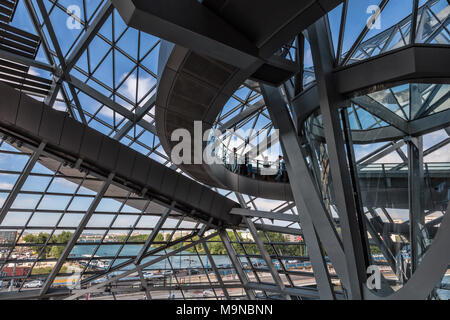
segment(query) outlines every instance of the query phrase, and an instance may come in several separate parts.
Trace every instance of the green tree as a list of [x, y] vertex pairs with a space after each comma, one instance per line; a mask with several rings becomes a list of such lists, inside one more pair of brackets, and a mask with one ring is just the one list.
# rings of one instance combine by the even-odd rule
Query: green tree
[[[30, 234], [24, 236], [23, 240], [25, 243], [32, 244], [31, 248], [37, 253], [41, 252], [44, 244], [48, 243], [45, 248], [40, 258], [45, 259], [51, 257], [56, 258], [56, 259], [60, 257], [66, 245], [72, 237], [74, 233], [64, 231], [58, 235], [54, 235], [49, 239], [50, 235], [48, 233]], [[57, 243], [59, 245], [53, 245]]]
[[60, 245], [55, 245], [51, 247], [51, 249], [48, 256], [58, 259], [64, 251], [65, 245], [69, 242], [73, 235], [73, 233], [65, 231], [60, 234], [52, 237], [51, 242], [55, 243]]
[[[48, 233], [41, 233], [37, 234], [30, 234], [26, 235], [23, 239], [24, 242], [32, 245], [31, 247], [35, 252], [39, 253], [42, 249], [44, 244], [46, 243], [50, 236]], [[51, 247], [47, 245], [44, 250], [44, 251], [40, 257], [45, 259], [48, 255], [51, 249]], [[50, 243], [51, 239], [49, 242]]]

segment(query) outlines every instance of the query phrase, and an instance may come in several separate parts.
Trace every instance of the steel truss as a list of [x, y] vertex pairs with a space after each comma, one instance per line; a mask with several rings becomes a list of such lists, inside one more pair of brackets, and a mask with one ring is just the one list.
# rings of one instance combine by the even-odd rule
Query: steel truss
[[[333, 49], [329, 20], [325, 17], [280, 50], [281, 56], [298, 64], [301, 72], [277, 89], [249, 80], [242, 84], [215, 122], [214, 127], [222, 130], [252, 128], [252, 135], [240, 138], [239, 153], [250, 147], [258, 150], [261, 142], [272, 137], [275, 127], [281, 131], [272, 143], [280, 142], [285, 158], [295, 201], [272, 203], [267, 210], [259, 198], [214, 188], [217, 192], [236, 200], [242, 206], [229, 214], [244, 216], [244, 223], [232, 229], [216, 228], [194, 220], [185, 212], [147, 196], [125, 184], [113, 182], [114, 173], [105, 176], [88, 170], [81, 158], [74, 166], [47, 148], [45, 142], [38, 146], [28, 144], [16, 136], [5, 134], [0, 144], [0, 158], [8, 159], [9, 165], [0, 164], [0, 213], [0, 232], [16, 232], [13, 241], [0, 242], [1, 256], [0, 260], [1, 280], [12, 284], [0, 293], [0, 299], [56, 299], [109, 298], [128, 293], [131, 297], [189, 299], [345, 299], [378, 298], [364, 286], [366, 266], [373, 262], [369, 247], [375, 244], [382, 252], [390, 269], [398, 272], [398, 282], [405, 286], [393, 298], [425, 298], [436, 291], [429, 283], [438, 279], [450, 261], [444, 247], [448, 230], [448, 208], [443, 206], [441, 216], [425, 223], [425, 218], [432, 214], [421, 207], [419, 195], [428, 186], [418, 182], [427, 178], [424, 159], [449, 145], [448, 111], [436, 114], [448, 100], [448, 79], [422, 87], [410, 85], [410, 104], [418, 105], [418, 109], [409, 113], [392, 84], [382, 90], [396, 98], [396, 110], [388, 110], [372, 94], [346, 100], [348, 110], [342, 113], [343, 99], [331, 75], [335, 68], [347, 68], [409, 45], [437, 43], [441, 46], [449, 45], [449, 18], [435, 13], [432, 8], [440, 1], [430, 0], [419, 8], [417, 0], [411, 15], [392, 27], [367, 40], [368, 28], [363, 29], [347, 53], [342, 52], [349, 1], [343, 3], [337, 52]], [[161, 148], [154, 119], [158, 73], [149, 61], [156, 62], [161, 41], [123, 24], [110, 0], [101, 0], [95, 8], [82, 7], [82, 17], [74, 16], [60, 1], [24, 0], [22, 13], [28, 13], [36, 34], [41, 40], [41, 60], [34, 60], [0, 49], [0, 58], [16, 62], [45, 74], [52, 83], [49, 95], [37, 97], [51, 107], [63, 109], [75, 119], [180, 172]], [[358, 197], [358, 168], [373, 165], [394, 153], [403, 160], [396, 167], [397, 172], [407, 167], [409, 176], [410, 219], [403, 223], [396, 223], [386, 208], [365, 208]], [[326, 144], [328, 154], [319, 155], [329, 162], [330, 177], [339, 196], [335, 205], [338, 216], [330, 214], [331, 206], [324, 206], [316, 179], [325, 176], [319, 167], [312, 168], [313, 153], [305, 142], [299, 118], [305, 119], [318, 109], [322, 116], [320, 134]], [[448, 136], [425, 149], [421, 138], [395, 139], [357, 159], [352, 152], [355, 132], [373, 130], [373, 137], [387, 126], [395, 128], [397, 135], [406, 136], [420, 124], [433, 129], [437, 119]], [[67, 48], [57, 30], [55, 17], [58, 13], [73, 18], [81, 25], [81, 30]], [[410, 236], [412, 263], [405, 267], [400, 258], [398, 244], [407, 245]], [[40, 290], [28, 290], [25, 284], [35, 279], [45, 280]], [[303, 94], [315, 94], [312, 105], [296, 104]], [[137, 41], [137, 53], [123, 46], [126, 37]], [[305, 64], [305, 52], [310, 47], [315, 66]], [[106, 79], [102, 70], [111, 61], [112, 79]], [[407, 290], [420, 280], [425, 284], [414, 294]], [[58, 281], [74, 277], [73, 286], [60, 286]], [[391, 280], [383, 279], [386, 290], [381, 293], [389, 297]], [[363, 123], [363, 110], [373, 118], [369, 125]], [[70, 237], [59, 244], [57, 237], [66, 231]], [[27, 235], [40, 233], [41, 239], [26, 240]], [[43, 159], [51, 159], [52, 167], [43, 167]], [[349, 130], [342, 135], [341, 118]], [[384, 11], [390, 1], [384, 0], [380, 6]], [[97, 52], [99, 41], [107, 48]], [[433, 235], [437, 245], [429, 247]], [[23, 267], [24, 275], [14, 274]], [[35, 221], [47, 215], [44, 223]], [[70, 269], [78, 267], [76, 277]], [[394, 243], [392, 235], [402, 239]], [[349, 169], [347, 163], [356, 165]]]

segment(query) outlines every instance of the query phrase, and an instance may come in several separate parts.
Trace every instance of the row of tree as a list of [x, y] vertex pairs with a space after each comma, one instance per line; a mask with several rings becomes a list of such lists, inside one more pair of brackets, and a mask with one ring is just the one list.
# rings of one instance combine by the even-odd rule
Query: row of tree
[[39, 257], [42, 259], [49, 258], [51, 257], [56, 259], [60, 257], [66, 245], [72, 237], [73, 233], [65, 231], [57, 235], [53, 235], [50, 239], [50, 234], [46, 233], [32, 234], [28, 234], [24, 236], [23, 241], [28, 244], [31, 244], [32, 249], [37, 253], [40, 253], [46, 243], [47, 243], [41, 256]]
[[[294, 243], [288, 242], [285, 236], [279, 233], [267, 232], [265, 237], [264, 232], [258, 232], [258, 235], [264, 243], [265, 248], [270, 255], [275, 255], [275, 249], [279, 255], [286, 256], [304, 257], [308, 255], [307, 249], [303, 242]], [[250, 255], [259, 255], [260, 252], [256, 244], [251, 241], [246, 242], [242, 237], [242, 233], [238, 232], [239, 241], [238, 240], [234, 232], [229, 231], [228, 234], [234, 248], [238, 254], [245, 254], [245, 252]], [[211, 254], [216, 255], [226, 255], [227, 253], [226, 249], [219, 236], [215, 236], [207, 242]], [[201, 254], [205, 253], [203, 245], [196, 245], [195, 247], [191, 247], [186, 251], [193, 252], [197, 251]], [[198, 240], [198, 237], [194, 237], [193, 241]], [[236, 242], [244, 242], [242, 245]], [[189, 243], [187, 242], [182, 245], [186, 245]]]
[[[116, 239], [120, 242], [124, 242], [126, 239], [128, 244], [129, 243], [145, 243], [149, 237], [151, 235], [147, 234], [140, 234], [138, 235], [130, 236], [127, 240], [127, 236], [124, 235], [117, 238], [119, 239]], [[166, 241], [166, 239], [164, 235], [160, 233], [158, 233], [153, 242], [155, 243], [150, 247], [160, 247], [164, 244], [161, 244]]]

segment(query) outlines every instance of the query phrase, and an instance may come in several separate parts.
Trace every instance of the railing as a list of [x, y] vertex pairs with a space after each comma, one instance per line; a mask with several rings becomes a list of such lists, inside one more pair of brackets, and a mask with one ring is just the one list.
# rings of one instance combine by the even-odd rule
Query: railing
[[13, 18], [15, 11], [17, 6], [18, 0], [0, 0], [0, 22], [6, 23], [10, 23]]
[[[214, 149], [214, 154], [220, 161], [224, 165], [226, 169], [234, 173], [250, 177], [250, 178], [264, 180], [272, 180], [284, 182], [288, 181], [287, 174], [283, 168], [282, 173], [279, 177], [280, 169], [280, 165], [279, 161], [271, 161], [251, 158], [245, 156], [244, 152], [232, 151], [223, 142]], [[362, 175], [375, 175], [380, 179], [380, 174], [386, 178], [395, 174], [408, 174], [408, 165], [404, 163], [372, 163], [370, 164], [361, 164], [357, 166], [358, 173]], [[424, 164], [424, 178], [429, 179], [431, 174], [444, 174], [450, 178], [450, 163], [444, 162], [428, 162]]]
[[[4, 59], [0, 59], [0, 80], [15, 88], [31, 94], [42, 96], [47, 96], [51, 88], [52, 81], [29, 73], [29, 66], [24, 65], [19, 63]], [[40, 38], [37, 36], [16, 28], [2, 22], [0, 22], [0, 50], [1, 50], [30, 59], [34, 60], [40, 45]], [[4, 1], [0, 0], [0, 11], [3, 12], [2, 10]]]
[[37, 36], [4, 23], [0, 22], [0, 49], [31, 59], [35, 59], [38, 50], [40, 45], [40, 38]]
[[226, 169], [237, 174], [247, 176], [254, 179], [265, 180], [265, 181], [272, 180], [283, 182], [287, 182], [288, 178], [282, 164], [281, 175], [280, 174], [280, 161], [272, 161], [252, 158], [230, 150], [223, 144], [221, 146], [215, 149], [215, 156], [219, 159]]
[[[237, 174], [244, 175], [255, 179], [266, 180], [272, 180], [284, 182], [288, 181], [287, 173], [283, 170], [281, 177], [277, 177], [280, 171], [280, 166], [278, 161], [267, 161], [248, 158], [247, 159], [238, 152], [235, 153], [229, 150], [226, 146], [223, 145], [216, 149], [215, 155], [220, 159], [222, 163], [228, 170]], [[366, 174], [382, 175], [387, 177], [397, 173], [403, 174], [407, 174], [408, 170], [408, 166], [403, 163], [372, 163], [374, 164], [362, 165], [358, 165], [358, 173], [363, 175]], [[450, 163], [445, 163], [429, 162], [424, 164], [424, 178], [430, 178], [430, 174], [447, 174], [450, 178]]]
[[15, 88], [23, 91], [29, 93], [41, 96], [47, 96], [51, 88], [52, 81], [44, 78], [33, 75], [28, 73], [29, 67], [24, 65], [9, 61], [9, 60], [0, 59], [0, 81], [5, 83]]
[[[396, 172], [408, 172], [408, 168], [407, 164], [401, 163], [374, 163], [366, 165], [362, 164], [363, 165], [358, 165], [358, 171], [362, 173], [370, 173], [387, 172], [391, 173]], [[424, 172], [450, 172], [450, 163], [426, 162], [428, 163], [424, 163]]]

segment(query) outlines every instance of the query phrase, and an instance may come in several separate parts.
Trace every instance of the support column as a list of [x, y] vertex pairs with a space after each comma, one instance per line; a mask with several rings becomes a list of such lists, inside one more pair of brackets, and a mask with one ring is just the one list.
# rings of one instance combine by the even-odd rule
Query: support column
[[301, 67], [300, 71], [295, 77], [294, 91], [294, 95], [296, 96], [302, 92], [304, 88], [303, 86], [304, 70], [304, 57], [305, 39], [303, 34], [299, 34], [296, 38], [297, 45], [296, 56], [296, 61]]
[[338, 211], [342, 233], [342, 238], [349, 278], [349, 287], [346, 288], [350, 299], [363, 299], [361, 285], [365, 282], [367, 277], [366, 272], [368, 257], [365, 244], [366, 237], [360, 227], [359, 221], [362, 221], [361, 210], [355, 201], [354, 194], [355, 190], [352, 184], [346, 156], [347, 152], [339, 115], [339, 107], [344, 106], [344, 100], [337, 91], [333, 78], [334, 58], [328, 26], [323, 17], [308, 29], [313, 57], [319, 94], [320, 108], [323, 120], [323, 124], [327, 147], [334, 190], [336, 195], [336, 204]]
[[424, 218], [424, 211], [422, 205], [423, 182], [424, 178], [423, 165], [423, 137], [418, 138], [407, 138], [408, 152], [408, 169], [409, 203], [410, 214], [409, 217], [410, 221], [409, 225], [411, 252], [411, 263], [410, 278], [417, 268], [424, 250], [424, 242], [425, 240], [422, 231], [425, 223]]
[[321, 299], [335, 299], [334, 293], [322, 249], [323, 245], [343, 285], [346, 286], [348, 277], [344, 257], [344, 252], [339, 238], [331, 220], [324, 207], [316, 185], [301, 150], [299, 139], [279, 89], [267, 86], [261, 85], [262, 92], [271, 118], [275, 128], [279, 130], [281, 146], [287, 159], [286, 166], [292, 191], [297, 208], [301, 227], [310, 258]]

